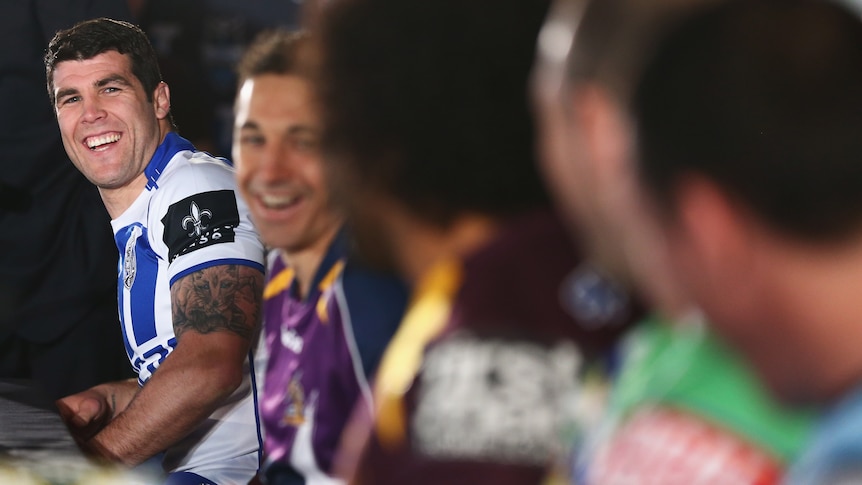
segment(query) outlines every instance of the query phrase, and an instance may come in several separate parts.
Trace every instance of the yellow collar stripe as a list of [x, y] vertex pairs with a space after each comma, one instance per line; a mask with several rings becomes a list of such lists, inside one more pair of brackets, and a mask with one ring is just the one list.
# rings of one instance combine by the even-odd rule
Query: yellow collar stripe
[[273, 277], [265, 287], [263, 297], [265, 300], [274, 297], [289, 287], [293, 280], [295, 273], [292, 268], [284, 268], [283, 270]]
[[340, 274], [344, 268], [345, 264], [344, 260], [338, 260], [332, 267], [328, 273], [324, 276], [318, 286], [320, 291], [324, 291], [329, 288]]
[[461, 265], [452, 259], [436, 263], [421, 279], [414, 294], [412, 301], [396, 333], [383, 355], [376, 379], [375, 396], [378, 404], [376, 424], [377, 434], [382, 445], [389, 447], [395, 447], [404, 440], [406, 431], [406, 419], [402, 399], [414, 380], [422, 364], [422, 358], [426, 345], [443, 331], [451, 312], [452, 302], [461, 284], [462, 274]]
[[[333, 265], [333, 266], [327, 274], [321, 281], [318, 287], [322, 293], [326, 291], [335, 281], [342, 271], [345, 265], [344, 260], [340, 260]], [[317, 303], [316, 310], [319, 318], [322, 324], [326, 324], [330, 321], [326, 310], [326, 306], [329, 296], [328, 294], [322, 294]]]

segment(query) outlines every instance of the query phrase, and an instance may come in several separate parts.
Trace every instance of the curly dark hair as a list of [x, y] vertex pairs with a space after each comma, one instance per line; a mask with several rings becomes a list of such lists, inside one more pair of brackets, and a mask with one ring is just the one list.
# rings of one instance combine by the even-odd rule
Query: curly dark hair
[[464, 211], [502, 217], [547, 204], [547, 197], [535, 164], [534, 130], [527, 88], [538, 33], [549, 3], [543, 0], [443, 0], [433, 1], [373, 0], [346, 0], [332, 3], [324, 12], [320, 27], [320, 77], [318, 86], [322, 105], [324, 154], [331, 171], [350, 173], [348, 190], [363, 189], [379, 191], [399, 201], [416, 216], [443, 227]]

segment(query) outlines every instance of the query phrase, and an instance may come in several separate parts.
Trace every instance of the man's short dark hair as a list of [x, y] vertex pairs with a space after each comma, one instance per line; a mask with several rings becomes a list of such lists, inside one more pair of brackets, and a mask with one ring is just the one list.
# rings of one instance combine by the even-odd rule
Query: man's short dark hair
[[237, 67], [238, 79], [237, 87], [241, 87], [245, 80], [265, 74], [308, 76], [310, 67], [309, 33], [276, 29], [261, 32], [247, 49]]
[[820, 0], [737, 0], [726, 2], [689, 17], [670, 30], [647, 65], [634, 100], [643, 178], [666, 208], [672, 207], [675, 189], [684, 176], [694, 174], [707, 177], [774, 231], [810, 242], [837, 242], [862, 230], [862, 22], [858, 16], [838, 4]]
[[391, 0], [348, 0], [333, 3], [324, 14], [321, 46], [322, 76], [320, 86], [324, 122], [323, 145], [330, 170], [351, 172], [357, 183], [390, 196], [427, 222], [444, 226], [464, 211], [503, 216], [546, 203], [546, 196], [535, 164], [534, 135], [526, 86], [535, 51], [535, 42], [549, 2], [541, 0], [415, 1]]
[[66, 61], [91, 59], [100, 54], [110, 51], [114, 51], [128, 56], [131, 62], [131, 70], [141, 83], [149, 101], [152, 101], [152, 96], [158, 84], [162, 81], [157, 56], [146, 35], [140, 28], [128, 22], [104, 18], [98, 18], [81, 22], [68, 29], [57, 32], [48, 47], [45, 59], [48, 92], [52, 107], [56, 101], [54, 95], [54, 72], [57, 64]]
[[568, 76], [570, 82], [588, 81], [600, 83], [622, 102], [627, 104], [643, 67], [644, 60], [649, 56], [662, 31], [678, 18], [719, 0], [581, 0], [586, 4], [578, 18], [572, 49], [568, 58]]

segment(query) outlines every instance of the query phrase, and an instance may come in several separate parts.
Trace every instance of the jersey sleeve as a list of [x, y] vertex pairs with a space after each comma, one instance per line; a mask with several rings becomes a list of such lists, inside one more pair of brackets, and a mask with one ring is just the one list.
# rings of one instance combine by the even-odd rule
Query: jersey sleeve
[[213, 266], [227, 264], [238, 264], [253, 267], [264, 271], [264, 247], [252, 224], [248, 208], [237, 192], [233, 169], [222, 161], [201, 153], [190, 154], [190, 160], [170, 174], [170, 178], [161, 185], [151, 204], [149, 213], [152, 243], [167, 261], [170, 284], [190, 273]]

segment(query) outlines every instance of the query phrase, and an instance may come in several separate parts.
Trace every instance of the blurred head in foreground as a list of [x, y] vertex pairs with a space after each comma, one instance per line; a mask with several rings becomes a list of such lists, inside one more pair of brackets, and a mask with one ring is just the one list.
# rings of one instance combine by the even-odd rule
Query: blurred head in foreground
[[534, 163], [533, 132], [526, 91], [536, 35], [547, 6], [547, 1], [405, 2], [398, 0], [356, 0], [333, 3], [325, 16], [322, 34], [322, 78], [320, 84], [324, 123], [323, 144], [336, 195], [349, 210], [362, 254], [372, 261], [415, 277], [422, 263], [404, 255], [404, 248], [422, 250], [405, 241], [419, 235], [431, 247], [446, 250], [438, 239], [441, 234], [460, 232], [465, 219], [479, 222], [465, 239], [481, 239], [480, 233], [494, 221], [546, 204], [546, 197]]
[[639, 185], [634, 150], [634, 132], [628, 107], [637, 78], [660, 33], [678, 16], [714, 2], [710, 0], [559, 0], [554, 5], [539, 38], [538, 55], [531, 86], [541, 133], [541, 166], [546, 179], [575, 236], [584, 243], [592, 257], [617, 280], [639, 288], [646, 299], [667, 317], [679, 317], [689, 310], [688, 297], [668, 272], [667, 248], [657, 225], [653, 206]]
[[549, 3], [535, 0], [502, 0], [407, 2], [400, 0], [342, 0], [323, 14], [320, 58], [324, 156], [337, 198], [348, 210], [364, 255], [401, 273], [415, 283], [413, 301], [375, 380], [379, 406], [373, 435], [358, 467], [360, 483], [402, 483], [407, 476], [414, 483], [539, 483], [572, 442], [560, 429], [575, 430], [581, 424], [568, 396], [578, 388], [583, 369], [603, 358], [636, 313], [628, 298], [594, 272], [580, 271], [584, 265], [549, 206], [538, 168], [528, 87], [538, 34]]
[[659, 208], [664, 233], [670, 245], [674, 270], [718, 331], [749, 358], [769, 386], [783, 397], [799, 401], [822, 401], [837, 398], [862, 379], [862, 355], [855, 344], [862, 335], [862, 308], [858, 303], [858, 282], [862, 274], [862, 137], [862, 23], [858, 15], [830, 2], [802, 0], [731, 1], [691, 16], [671, 29], [649, 59], [633, 98], [641, 176]]

